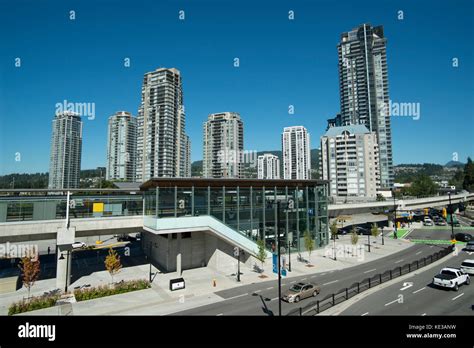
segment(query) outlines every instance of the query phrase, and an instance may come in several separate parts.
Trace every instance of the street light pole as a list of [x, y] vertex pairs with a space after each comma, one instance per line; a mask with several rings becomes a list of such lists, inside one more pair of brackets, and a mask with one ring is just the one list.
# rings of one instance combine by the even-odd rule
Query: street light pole
[[[69, 268], [69, 258], [70, 252], [71, 251], [67, 250], [66, 268], [66, 275], [65, 288], [65, 292], [66, 294], [68, 290], [68, 286]], [[64, 260], [65, 259], [62, 253], [61, 256], [59, 258], [60, 260]]]
[[288, 265], [288, 271], [291, 272], [291, 243], [292, 242], [288, 241], [288, 253], [289, 255], [288, 260], [289, 258]]
[[383, 226], [381, 227], [382, 239], [382, 245], [384, 245], [384, 239]]
[[276, 217], [277, 223], [276, 230], [276, 234], [277, 256], [277, 262], [278, 282], [278, 300], [279, 316], [281, 316], [281, 261], [280, 240], [280, 203], [278, 200], [277, 205]]
[[451, 192], [448, 192], [449, 200], [449, 209], [451, 220], [451, 240], [454, 240], [455, 236], [454, 235], [454, 222], [453, 215], [454, 211], [452, 206], [451, 197]]
[[149, 267], [149, 281], [151, 284], [152, 280], [152, 268], [151, 257], [152, 245], [152, 241], [150, 241], [149, 248], [149, 264], [150, 262]]
[[394, 239], [397, 239], [397, 209], [396, 202], [395, 193], [394, 189], [392, 189], [392, 193], [394, 204]]
[[238, 265], [237, 278], [237, 282], [240, 282], [240, 250], [238, 247], [237, 251]]

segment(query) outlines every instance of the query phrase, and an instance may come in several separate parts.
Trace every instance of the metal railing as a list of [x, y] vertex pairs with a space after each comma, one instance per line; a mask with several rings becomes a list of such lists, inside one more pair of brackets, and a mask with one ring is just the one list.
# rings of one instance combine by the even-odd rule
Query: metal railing
[[313, 301], [306, 306], [293, 309], [286, 315], [291, 316], [313, 316], [322, 312], [347, 300], [358, 294], [376, 286], [426, 266], [444, 257], [453, 251], [453, 247], [447, 247], [433, 254], [403, 265], [373, 276], [354, 283], [348, 287], [341, 289], [335, 293], [329, 294], [320, 300]]

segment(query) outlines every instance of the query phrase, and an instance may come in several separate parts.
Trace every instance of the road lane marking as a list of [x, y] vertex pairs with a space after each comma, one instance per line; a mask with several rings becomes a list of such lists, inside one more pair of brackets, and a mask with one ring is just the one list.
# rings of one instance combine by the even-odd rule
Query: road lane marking
[[426, 316], [426, 313], [422, 313], [424, 314], [421, 314], [421, 316]]
[[317, 277], [318, 276], [314, 275], [312, 276], [310, 277], [313, 278]]
[[424, 288], [421, 288], [413, 292], [413, 294], [415, 294], [425, 289], [426, 289], [426, 287], [422, 287]]
[[229, 300], [241, 297], [248, 295], [248, 293], [244, 293], [246, 294], [243, 294], [231, 297], [226, 299], [227, 300]]
[[263, 290], [258, 290], [253, 293], [258, 293], [262, 291]]
[[291, 284], [296, 283], [296, 281], [292, 281], [290, 282]]
[[404, 281], [403, 286], [400, 290], [402, 291], [407, 289], [413, 286], [413, 282], [405, 282]]
[[464, 295], [464, 293], [461, 294], [453, 298], [452, 300], [455, 300], [460, 297]]
[[328, 285], [339, 281], [337, 280], [333, 280], [335, 281], [328, 282], [323, 284], [323, 286], [326, 285]]
[[223, 316], [223, 313], [220, 313], [215, 316]]
[[418, 255], [422, 253], [422, 251], [420, 251], [415, 254]]
[[274, 297], [276, 298], [273, 298], [269, 301], [273, 301], [278, 299], [278, 297]]
[[395, 264], [398, 263], [405, 261], [402, 259], [397, 261], [396, 260]]
[[269, 287], [265, 290], [269, 290], [273, 289], [273, 287]]
[[307, 278], [303, 278], [301, 279], [302, 281], [307, 280]]
[[323, 276], [327, 273], [322, 273], [321, 276]]
[[385, 304], [385, 306], [387, 306], [393, 303], [398, 302], [399, 302], [399, 299], [397, 299], [395, 300]]
[[376, 271], [376, 269], [373, 269], [363, 272], [364, 274], [369, 273], [375, 271]]
[[430, 248], [433, 248], [435, 246], [431, 245]]
[[365, 316], [369, 314], [369, 312], [367, 312], [363, 314], [360, 316]]

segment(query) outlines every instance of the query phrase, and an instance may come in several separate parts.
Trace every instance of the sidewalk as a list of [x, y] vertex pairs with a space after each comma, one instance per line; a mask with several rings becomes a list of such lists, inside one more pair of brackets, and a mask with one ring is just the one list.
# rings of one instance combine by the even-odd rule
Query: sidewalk
[[[277, 275], [272, 272], [272, 258], [266, 260], [263, 274], [267, 277], [263, 278], [251, 268], [241, 263], [241, 283], [236, 282], [237, 263], [225, 271], [217, 272], [209, 268], [200, 268], [183, 271], [182, 276], [186, 282], [186, 289], [175, 291], [169, 291], [169, 280], [180, 277], [176, 272], [156, 274], [151, 289], [138, 291], [86, 301], [74, 303], [68, 313], [75, 315], [164, 315], [224, 300], [214, 292], [236, 287], [278, 279]], [[288, 272], [288, 278], [304, 275], [337, 270], [369, 262], [408, 248], [414, 245], [405, 240], [395, 240], [387, 238], [387, 232], [384, 241], [386, 245], [381, 245], [382, 237], [371, 238], [371, 253], [367, 252], [367, 236], [359, 236], [358, 248], [352, 250], [351, 236], [340, 236], [336, 241], [337, 261], [333, 260], [334, 251], [332, 240], [327, 247], [313, 251], [309, 257], [308, 251], [301, 253], [302, 258], [311, 261], [312, 268], [305, 263], [297, 260], [298, 254], [291, 254], [291, 264], [292, 272]], [[149, 273], [149, 264], [125, 268], [114, 277], [114, 281], [137, 279], [148, 279]], [[68, 288], [73, 290], [75, 286], [87, 284], [94, 286], [110, 283], [111, 278], [107, 271], [102, 271], [80, 278]], [[23, 288], [14, 293], [0, 295], [0, 315], [6, 315], [10, 304], [15, 301], [21, 300], [28, 292]], [[44, 291], [55, 289], [55, 278], [37, 282], [32, 289], [32, 295], [41, 295]], [[32, 312], [24, 313], [39, 315], [61, 315], [57, 306]], [[151, 272], [157, 272], [154, 267]]]

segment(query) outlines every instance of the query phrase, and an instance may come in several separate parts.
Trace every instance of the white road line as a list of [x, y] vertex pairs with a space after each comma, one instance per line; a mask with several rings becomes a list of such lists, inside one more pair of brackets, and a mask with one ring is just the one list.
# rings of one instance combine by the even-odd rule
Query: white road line
[[215, 316], [223, 316], [223, 313], [220, 313]]
[[376, 269], [373, 269], [363, 272], [364, 274], [369, 273], [375, 271], [376, 271]]
[[323, 276], [327, 273], [322, 273], [321, 276]]
[[310, 277], [313, 278], [317, 277], [318, 276], [314, 275], [312, 276]]
[[229, 300], [241, 297], [246, 296], [249, 294], [247, 293], [239, 295], [232, 297], [225, 299], [228, 300]]
[[426, 289], [426, 287], [422, 287], [424, 288], [421, 288], [413, 292], [413, 294], [415, 294], [425, 289]]
[[273, 289], [273, 287], [269, 287], [265, 290], [269, 290]]
[[254, 291], [254, 293], [258, 293], [262, 291], [263, 290], [256, 290], [258, 291]]
[[387, 306], [391, 304], [400, 301], [397, 299], [395, 300], [385, 304], [385, 306]]
[[367, 312], [363, 314], [360, 316], [365, 316], [369, 314], [369, 312]]
[[428, 248], [433, 248], [435, 246], [432, 245]]
[[322, 284], [324, 285], [328, 285], [339, 281], [337, 280], [336, 280]]
[[296, 281], [292, 281], [290, 282], [291, 284], [296, 283]]
[[451, 299], [454, 300], [455, 300], [460, 297], [464, 295], [464, 293], [463, 293]]
[[273, 301], [278, 299], [278, 297], [274, 297], [276, 298], [273, 298], [269, 301]]
[[415, 254], [418, 255], [422, 253], [422, 251], [420, 251]]
[[422, 313], [424, 314], [421, 314], [421, 316], [426, 316], [426, 313]]
[[307, 280], [307, 278], [303, 278], [301, 279], [302, 281]]
[[402, 259], [397, 261], [396, 260], [395, 264], [398, 263], [405, 261]]

